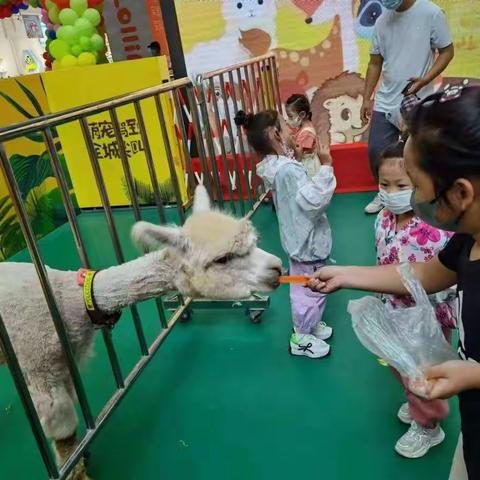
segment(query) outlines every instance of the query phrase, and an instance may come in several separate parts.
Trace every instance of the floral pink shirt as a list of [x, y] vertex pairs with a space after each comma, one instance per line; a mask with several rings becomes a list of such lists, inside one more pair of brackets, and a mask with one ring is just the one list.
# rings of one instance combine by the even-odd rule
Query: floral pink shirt
[[[417, 217], [413, 217], [409, 222], [397, 231], [396, 220], [396, 215], [385, 209], [378, 215], [375, 225], [377, 260], [377, 265], [384, 265], [404, 263], [426, 262], [430, 260], [445, 247], [453, 234], [435, 228], [427, 224]], [[450, 290], [430, 297], [438, 319], [442, 326], [449, 328], [455, 328], [456, 323], [455, 312], [455, 292]], [[413, 306], [415, 301], [409, 296], [381, 295], [382, 300], [389, 303], [394, 308], [404, 308]]]

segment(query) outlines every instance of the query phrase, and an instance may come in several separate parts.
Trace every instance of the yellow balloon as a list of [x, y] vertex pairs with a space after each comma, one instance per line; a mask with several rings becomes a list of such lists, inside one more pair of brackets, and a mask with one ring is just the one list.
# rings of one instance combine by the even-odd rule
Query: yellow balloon
[[78, 65], [81, 66], [89, 66], [94, 65], [98, 62], [94, 54], [90, 52], [83, 52], [78, 58]]
[[68, 54], [61, 59], [61, 64], [62, 68], [69, 68], [74, 67], [78, 65], [78, 60], [75, 56]]

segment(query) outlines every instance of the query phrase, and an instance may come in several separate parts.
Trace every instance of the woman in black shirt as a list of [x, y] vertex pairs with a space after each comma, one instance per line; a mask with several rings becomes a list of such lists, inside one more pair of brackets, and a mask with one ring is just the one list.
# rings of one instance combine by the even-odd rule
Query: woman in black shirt
[[[424, 100], [412, 114], [409, 120], [410, 135], [405, 148], [405, 160], [408, 172], [415, 188], [412, 205], [417, 215], [432, 225], [445, 230], [457, 232], [445, 249], [435, 258], [427, 263], [413, 265], [416, 273], [428, 293], [436, 293], [458, 284], [459, 310], [459, 360], [449, 362], [426, 369], [426, 377], [434, 380], [428, 398], [447, 398], [459, 394], [465, 462], [470, 480], [480, 480], [480, 87], [454, 87], [445, 92], [438, 93]], [[330, 293], [341, 288], [347, 288], [402, 295], [407, 293], [396, 270], [396, 265], [380, 267], [326, 267], [317, 272], [309, 283], [311, 289], [325, 293]]]

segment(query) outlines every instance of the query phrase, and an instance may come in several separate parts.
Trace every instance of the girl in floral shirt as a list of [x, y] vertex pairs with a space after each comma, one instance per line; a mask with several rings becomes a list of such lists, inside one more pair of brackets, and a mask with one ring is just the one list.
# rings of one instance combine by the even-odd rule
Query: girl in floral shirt
[[[422, 262], [428, 261], [444, 248], [453, 234], [432, 227], [414, 215], [410, 202], [413, 191], [411, 181], [405, 169], [403, 158], [404, 142], [400, 142], [386, 149], [382, 154], [379, 166], [380, 197], [385, 208], [379, 214], [375, 227], [377, 263], [381, 265]], [[408, 458], [418, 458], [424, 456], [430, 448], [443, 442], [445, 435], [438, 423], [449, 415], [448, 401], [442, 400], [429, 401], [421, 399], [410, 392], [405, 382], [395, 370], [395, 374], [404, 385], [408, 401], [399, 409], [398, 416], [401, 421], [410, 425], [410, 429], [397, 443], [395, 449], [401, 455]], [[438, 320], [442, 326], [447, 339], [450, 340], [451, 329], [455, 327], [455, 292], [448, 291], [430, 297]], [[394, 309], [414, 306], [413, 298], [406, 296], [381, 295], [382, 300]]]

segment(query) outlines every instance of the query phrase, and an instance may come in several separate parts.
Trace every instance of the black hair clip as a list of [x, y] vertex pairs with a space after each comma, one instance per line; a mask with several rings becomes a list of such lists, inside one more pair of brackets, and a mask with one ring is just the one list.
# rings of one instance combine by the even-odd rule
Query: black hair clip
[[461, 84], [453, 85], [447, 84], [444, 89], [443, 93], [439, 101], [440, 103], [444, 103], [450, 100], [456, 99], [460, 97], [462, 93], [464, 88], [469, 85], [469, 80], [465, 78]]

